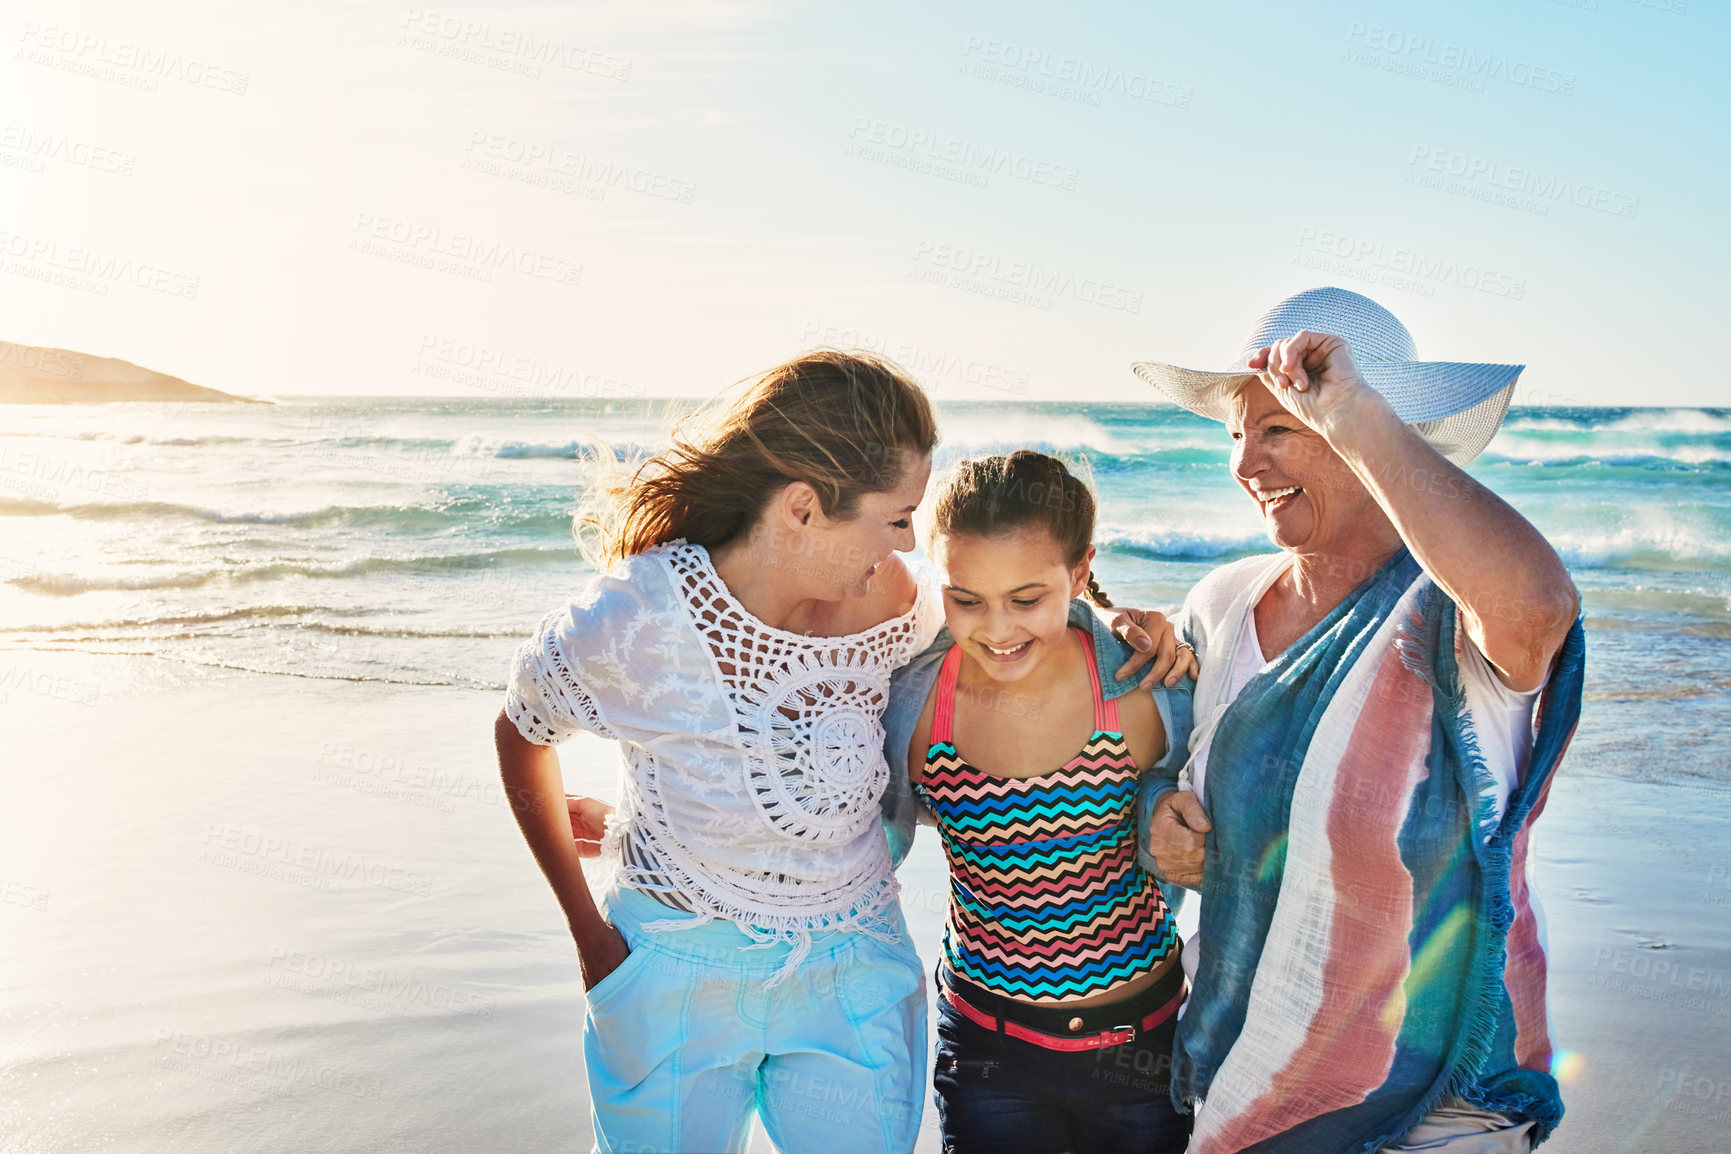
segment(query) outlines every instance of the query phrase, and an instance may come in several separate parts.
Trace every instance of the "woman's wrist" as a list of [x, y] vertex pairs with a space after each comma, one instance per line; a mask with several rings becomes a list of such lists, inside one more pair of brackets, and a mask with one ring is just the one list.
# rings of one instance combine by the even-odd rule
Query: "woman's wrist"
[[575, 943], [580, 951], [610, 942], [620, 934], [618, 930], [597, 913], [593, 920], [580, 924], [575, 920], [568, 921], [568, 928]]

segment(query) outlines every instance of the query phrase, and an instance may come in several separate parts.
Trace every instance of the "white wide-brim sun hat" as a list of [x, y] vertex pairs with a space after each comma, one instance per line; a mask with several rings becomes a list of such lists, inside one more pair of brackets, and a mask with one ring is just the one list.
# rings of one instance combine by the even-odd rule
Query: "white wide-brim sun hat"
[[1132, 371], [1179, 406], [1224, 424], [1232, 395], [1260, 376], [1247, 368], [1250, 357], [1263, 348], [1305, 330], [1341, 336], [1349, 342], [1353, 359], [1363, 380], [1388, 400], [1396, 415], [1448, 459], [1462, 466], [1478, 455], [1494, 436], [1505, 415], [1523, 365], [1419, 361], [1411, 334], [1391, 312], [1365, 296], [1333, 286], [1304, 291], [1279, 302], [1257, 322], [1232, 367], [1220, 372], [1197, 371], [1155, 361], [1133, 362]]

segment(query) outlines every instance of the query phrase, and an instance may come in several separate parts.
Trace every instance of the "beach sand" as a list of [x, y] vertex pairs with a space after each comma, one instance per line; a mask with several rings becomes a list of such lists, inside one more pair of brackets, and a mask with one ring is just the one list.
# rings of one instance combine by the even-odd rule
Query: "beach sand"
[[[584, 1006], [572, 944], [500, 796], [490, 742], [496, 693], [235, 673], [138, 658], [11, 650], [0, 661], [0, 1154], [113, 1151], [242, 1154], [257, 1151], [585, 1151], [591, 1146], [579, 1040]], [[1539, 828], [1537, 882], [1546, 907], [1554, 968], [1551, 996], [1569, 1116], [1548, 1149], [1595, 1154], [1643, 1150], [1725, 1151], [1731, 1087], [1731, 790], [1611, 780], [1580, 760], [1567, 763]], [[902, 875], [909, 922], [929, 967], [940, 935], [945, 887], [936, 841], [927, 831]], [[605, 742], [579, 737], [560, 750], [570, 788], [610, 797], [616, 760]], [[920, 1150], [938, 1148], [929, 1105]]]

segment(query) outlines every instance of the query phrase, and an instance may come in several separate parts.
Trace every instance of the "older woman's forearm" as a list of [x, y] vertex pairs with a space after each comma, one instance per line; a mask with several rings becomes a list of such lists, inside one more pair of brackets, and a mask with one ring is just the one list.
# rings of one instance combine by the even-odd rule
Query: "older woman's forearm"
[[1339, 406], [1320, 432], [1367, 487], [1424, 569], [1460, 607], [1468, 634], [1513, 689], [1525, 691], [1541, 684], [1579, 609], [1579, 596], [1560, 557], [1534, 526], [1508, 504], [1447, 459], [1398, 418], [1381, 397], [1365, 389], [1351, 406]]

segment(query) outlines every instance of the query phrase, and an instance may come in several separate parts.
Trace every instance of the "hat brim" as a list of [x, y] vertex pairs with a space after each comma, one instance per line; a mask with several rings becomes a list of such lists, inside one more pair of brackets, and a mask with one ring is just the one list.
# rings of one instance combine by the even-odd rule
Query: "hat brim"
[[[1526, 366], [1480, 363], [1404, 361], [1360, 362], [1356, 365], [1365, 382], [1385, 397], [1397, 415], [1449, 459], [1462, 466], [1477, 456], [1490, 441], [1506, 413], [1517, 379]], [[1228, 417], [1231, 398], [1246, 385], [1259, 379], [1259, 374], [1246, 371], [1206, 372], [1158, 362], [1132, 362], [1132, 372], [1178, 406], [1224, 424]]]

